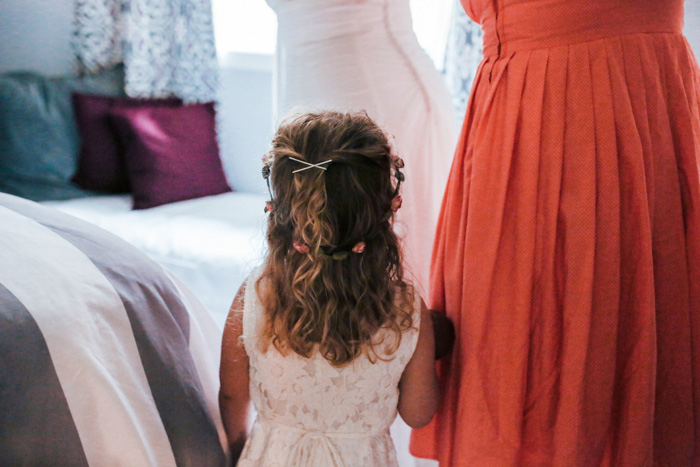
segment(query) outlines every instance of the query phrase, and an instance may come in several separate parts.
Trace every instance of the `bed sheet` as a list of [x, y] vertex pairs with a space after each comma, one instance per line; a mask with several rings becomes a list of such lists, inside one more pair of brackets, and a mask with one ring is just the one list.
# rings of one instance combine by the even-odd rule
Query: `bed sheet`
[[222, 331], [186, 286], [132, 245], [94, 225], [18, 197], [0, 194], [0, 377], [0, 465], [142, 465], [177, 466], [226, 465], [225, 436], [218, 408], [218, 364]]
[[216, 322], [222, 326], [233, 298], [239, 286], [253, 268], [262, 261], [265, 249], [264, 235], [266, 218], [264, 212], [266, 196], [257, 194], [235, 192], [178, 202], [145, 210], [132, 210], [130, 195], [108, 195], [62, 201], [50, 201], [43, 204], [87, 221], [115, 234], [138, 248], [170, 270], [188, 286], [213, 315]]

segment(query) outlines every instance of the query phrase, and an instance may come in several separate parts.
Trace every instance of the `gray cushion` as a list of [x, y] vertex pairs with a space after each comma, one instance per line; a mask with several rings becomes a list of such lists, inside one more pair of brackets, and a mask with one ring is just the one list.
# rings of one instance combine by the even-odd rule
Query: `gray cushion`
[[73, 91], [116, 96], [123, 95], [123, 71], [121, 67], [97, 75], [82, 77], [46, 77], [32, 72], [15, 72], [0, 74], [0, 191], [35, 200], [58, 200], [93, 195], [94, 193], [83, 190], [71, 183], [70, 179], [76, 170], [80, 142], [72, 108], [71, 95]]

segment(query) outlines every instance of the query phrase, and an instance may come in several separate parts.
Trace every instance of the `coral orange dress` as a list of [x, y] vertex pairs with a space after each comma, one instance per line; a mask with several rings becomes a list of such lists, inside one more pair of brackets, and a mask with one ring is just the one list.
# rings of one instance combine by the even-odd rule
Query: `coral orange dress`
[[475, 83], [442, 208], [432, 266], [431, 307], [443, 309], [456, 325], [458, 340], [452, 356], [441, 368], [444, 400], [438, 414], [428, 427], [413, 433], [412, 451], [419, 456], [438, 458], [445, 466], [568, 465], [587, 466], [700, 465], [700, 69], [682, 32], [684, 0], [462, 0], [470, 16], [482, 24], [485, 34], [484, 58]]

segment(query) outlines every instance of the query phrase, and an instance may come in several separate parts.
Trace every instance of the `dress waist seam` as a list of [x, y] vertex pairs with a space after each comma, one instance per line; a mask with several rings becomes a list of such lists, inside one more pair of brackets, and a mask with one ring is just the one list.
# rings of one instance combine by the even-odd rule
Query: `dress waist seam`
[[672, 35], [683, 36], [683, 33], [678, 31], [642, 31], [638, 32], [630, 32], [621, 34], [603, 35], [584, 39], [567, 41], [562, 41], [560, 37], [558, 41], [553, 40], [551, 41], [544, 40], [539, 43], [536, 41], [520, 40], [518, 39], [509, 41], [505, 40], [501, 42], [500, 56], [497, 41], [490, 41], [484, 40], [483, 58], [495, 58], [500, 57], [517, 52], [530, 51], [578, 45], [597, 41], [614, 39], [634, 35]]
[[309, 430], [280, 423], [260, 418], [258, 418], [256, 422], [270, 429], [275, 429], [301, 435], [323, 436], [332, 439], [357, 439], [370, 438], [383, 435], [389, 435], [389, 429], [387, 428], [369, 432], [355, 433], [342, 433], [322, 431], [313, 430]]

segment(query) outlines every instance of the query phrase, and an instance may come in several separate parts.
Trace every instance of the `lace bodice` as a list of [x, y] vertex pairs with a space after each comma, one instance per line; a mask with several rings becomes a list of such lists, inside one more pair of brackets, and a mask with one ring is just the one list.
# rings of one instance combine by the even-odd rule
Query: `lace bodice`
[[387, 330], [385, 344], [381, 346], [380, 355], [390, 360], [373, 363], [365, 355], [340, 368], [334, 367], [319, 354], [307, 359], [294, 353], [284, 356], [271, 346], [263, 353], [257, 345], [258, 326], [262, 321], [263, 313], [254, 285], [260, 273], [259, 268], [249, 278], [246, 292], [243, 322], [243, 342], [250, 361], [250, 393], [257, 411], [256, 425], [245, 449], [240, 465], [269, 465], [276, 461], [281, 465], [396, 465], [395, 452], [387, 430], [396, 417], [399, 392], [398, 384], [404, 369], [415, 349], [420, 321], [420, 300], [417, 296], [414, 308], [414, 327], [403, 334], [399, 348], [392, 356], [385, 353], [395, 338]]

